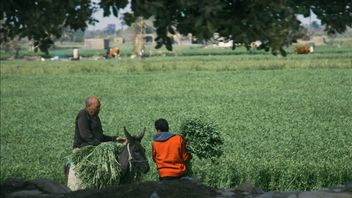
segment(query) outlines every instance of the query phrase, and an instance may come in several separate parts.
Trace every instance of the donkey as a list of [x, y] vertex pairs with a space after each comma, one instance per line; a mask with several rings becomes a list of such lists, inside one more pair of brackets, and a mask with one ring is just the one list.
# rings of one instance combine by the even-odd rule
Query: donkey
[[[121, 170], [119, 184], [123, 184], [136, 182], [140, 177], [142, 173], [144, 174], [148, 172], [150, 168], [146, 156], [144, 147], [141, 145], [141, 141], [144, 135], [146, 128], [137, 136], [132, 136], [127, 130], [124, 126], [124, 133], [127, 140], [126, 141], [117, 155]], [[78, 190], [83, 188], [81, 179], [76, 174], [74, 171], [74, 165], [70, 163], [71, 164], [65, 164], [65, 174], [68, 180], [68, 187], [73, 191]]]
[[136, 182], [140, 177], [142, 173], [144, 174], [148, 172], [150, 168], [146, 156], [144, 147], [141, 145], [141, 141], [145, 133], [146, 129], [145, 127], [142, 132], [136, 136], [132, 136], [127, 130], [124, 126], [124, 133], [127, 140], [126, 144], [122, 148], [118, 156], [118, 160], [121, 166], [121, 173], [120, 184]]

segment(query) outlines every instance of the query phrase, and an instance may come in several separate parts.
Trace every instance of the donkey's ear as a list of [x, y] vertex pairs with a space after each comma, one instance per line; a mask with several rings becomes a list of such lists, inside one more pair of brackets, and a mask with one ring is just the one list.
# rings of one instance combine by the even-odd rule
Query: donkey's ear
[[137, 136], [137, 139], [141, 141], [144, 136], [146, 129], [145, 127], [142, 132]]
[[124, 131], [125, 137], [126, 137], [128, 141], [132, 140], [132, 137], [127, 130], [125, 126], [124, 127]]

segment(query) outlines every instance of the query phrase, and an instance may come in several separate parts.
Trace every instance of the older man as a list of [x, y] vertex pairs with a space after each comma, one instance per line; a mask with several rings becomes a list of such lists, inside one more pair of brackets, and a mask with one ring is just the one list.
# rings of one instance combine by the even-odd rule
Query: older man
[[75, 131], [73, 148], [78, 148], [89, 145], [93, 145], [96, 146], [102, 142], [115, 141], [122, 143], [126, 140], [125, 139], [114, 136], [103, 135], [102, 125], [99, 116], [98, 116], [100, 109], [101, 104], [99, 100], [96, 96], [89, 96], [86, 100], [86, 106], [84, 109], [80, 110], [76, 118], [75, 125]]
[[[76, 118], [75, 125], [75, 131], [73, 147], [74, 149], [78, 149], [85, 146], [90, 145], [96, 146], [102, 142], [115, 141], [122, 143], [126, 143], [126, 139], [115, 136], [109, 136], [103, 134], [102, 125], [99, 116], [98, 116], [100, 109], [101, 104], [99, 100], [96, 96], [89, 96], [86, 100], [84, 109], [80, 110]], [[75, 164], [71, 162], [68, 174], [68, 187], [73, 191], [83, 189], [82, 182], [76, 173], [75, 168]]]

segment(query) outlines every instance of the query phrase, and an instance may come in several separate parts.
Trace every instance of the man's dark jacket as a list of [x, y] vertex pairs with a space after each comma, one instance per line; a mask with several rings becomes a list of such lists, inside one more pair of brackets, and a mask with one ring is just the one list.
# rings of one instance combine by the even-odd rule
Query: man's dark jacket
[[76, 118], [75, 125], [75, 132], [73, 148], [78, 148], [89, 145], [93, 145], [95, 146], [101, 143], [102, 142], [113, 141], [113, 137], [105, 135], [103, 133], [101, 122], [99, 116], [92, 116], [84, 109], [82, 109], [78, 114]]

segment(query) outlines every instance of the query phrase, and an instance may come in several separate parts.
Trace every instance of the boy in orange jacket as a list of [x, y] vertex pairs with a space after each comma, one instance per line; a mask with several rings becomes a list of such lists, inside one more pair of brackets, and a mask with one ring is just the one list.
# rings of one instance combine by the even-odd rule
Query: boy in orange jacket
[[152, 149], [152, 155], [153, 159], [156, 164], [160, 180], [167, 180], [178, 179], [184, 176], [187, 170], [186, 163], [190, 161], [192, 157], [186, 150], [186, 144], [184, 140], [181, 136], [173, 134], [174, 133], [169, 132], [169, 128], [167, 120], [161, 118], [155, 121], [155, 128], [157, 133], [153, 136]]

